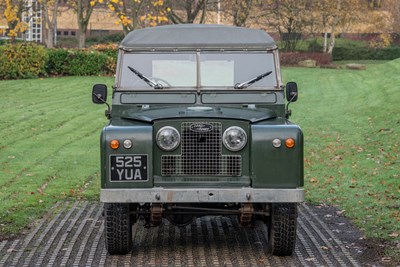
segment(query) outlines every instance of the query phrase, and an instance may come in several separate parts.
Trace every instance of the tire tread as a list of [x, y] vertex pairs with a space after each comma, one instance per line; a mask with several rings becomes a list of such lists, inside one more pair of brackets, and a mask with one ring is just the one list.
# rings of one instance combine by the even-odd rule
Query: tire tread
[[295, 248], [296, 239], [297, 223], [297, 204], [293, 203], [283, 204], [274, 204], [272, 208], [271, 222], [268, 229], [269, 235], [268, 246], [273, 255], [280, 256], [291, 256]]
[[121, 203], [107, 203], [104, 205], [105, 217], [105, 231], [106, 247], [110, 255], [122, 255], [126, 254], [130, 252], [132, 248], [132, 221], [131, 223], [129, 204]]

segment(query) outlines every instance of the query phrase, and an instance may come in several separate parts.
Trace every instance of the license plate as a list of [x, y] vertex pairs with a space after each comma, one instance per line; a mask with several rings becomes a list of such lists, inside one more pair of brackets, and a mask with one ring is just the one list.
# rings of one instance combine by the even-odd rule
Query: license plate
[[148, 164], [147, 155], [110, 155], [110, 177], [111, 181], [148, 181]]

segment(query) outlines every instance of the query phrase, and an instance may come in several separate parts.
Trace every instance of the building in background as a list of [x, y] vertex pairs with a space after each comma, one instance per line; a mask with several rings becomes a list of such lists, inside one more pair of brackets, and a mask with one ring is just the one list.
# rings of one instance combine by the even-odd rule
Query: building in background
[[22, 19], [24, 22], [28, 24], [28, 28], [23, 35], [23, 39], [27, 41], [42, 42], [43, 40], [43, 24], [42, 26], [43, 18], [43, 14], [41, 5], [39, 1], [37, 0], [28, 0], [26, 3], [28, 12], [24, 12]]

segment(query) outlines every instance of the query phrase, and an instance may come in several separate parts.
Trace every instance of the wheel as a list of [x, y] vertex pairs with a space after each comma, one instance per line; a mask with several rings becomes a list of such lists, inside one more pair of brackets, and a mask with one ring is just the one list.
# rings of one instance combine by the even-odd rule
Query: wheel
[[293, 253], [295, 246], [296, 239], [297, 217], [297, 204], [293, 203], [283, 204], [273, 204], [271, 209], [271, 213], [270, 220], [268, 227], [268, 247], [272, 254], [278, 256], [289, 256]]
[[109, 254], [113, 255], [117, 254], [121, 255], [126, 254], [130, 252], [132, 247], [132, 221], [130, 211], [130, 205], [126, 203], [104, 203], [105, 229], [105, 235], [106, 247], [109, 253]]

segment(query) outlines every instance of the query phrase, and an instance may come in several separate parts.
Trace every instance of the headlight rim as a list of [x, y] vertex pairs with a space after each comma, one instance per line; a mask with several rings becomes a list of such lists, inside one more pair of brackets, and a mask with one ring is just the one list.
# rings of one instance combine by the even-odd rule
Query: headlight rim
[[[175, 128], [171, 126], [163, 126], [165, 127], [161, 127], [157, 132], [156, 137], [156, 143], [159, 148], [164, 151], [170, 152], [176, 150], [179, 146], [181, 142], [181, 137], [179, 131]], [[177, 138], [178, 140], [174, 146], [170, 148], [162, 147], [164, 146], [160, 145], [159, 137], [162, 131], [167, 129], [170, 129], [174, 131], [177, 135], [179, 137]]]
[[[242, 128], [238, 126], [229, 126], [224, 132], [222, 138], [223, 143], [226, 149], [227, 149], [232, 152], [237, 152], [243, 150], [245, 146], [246, 146], [248, 141], [248, 137], [246, 131]], [[245, 138], [243, 144], [239, 146], [236, 148], [231, 147], [227, 141], [226, 142], [226, 137], [229, 132], [230, 131], [235, 129], [239, 129], [243, 134]]]

